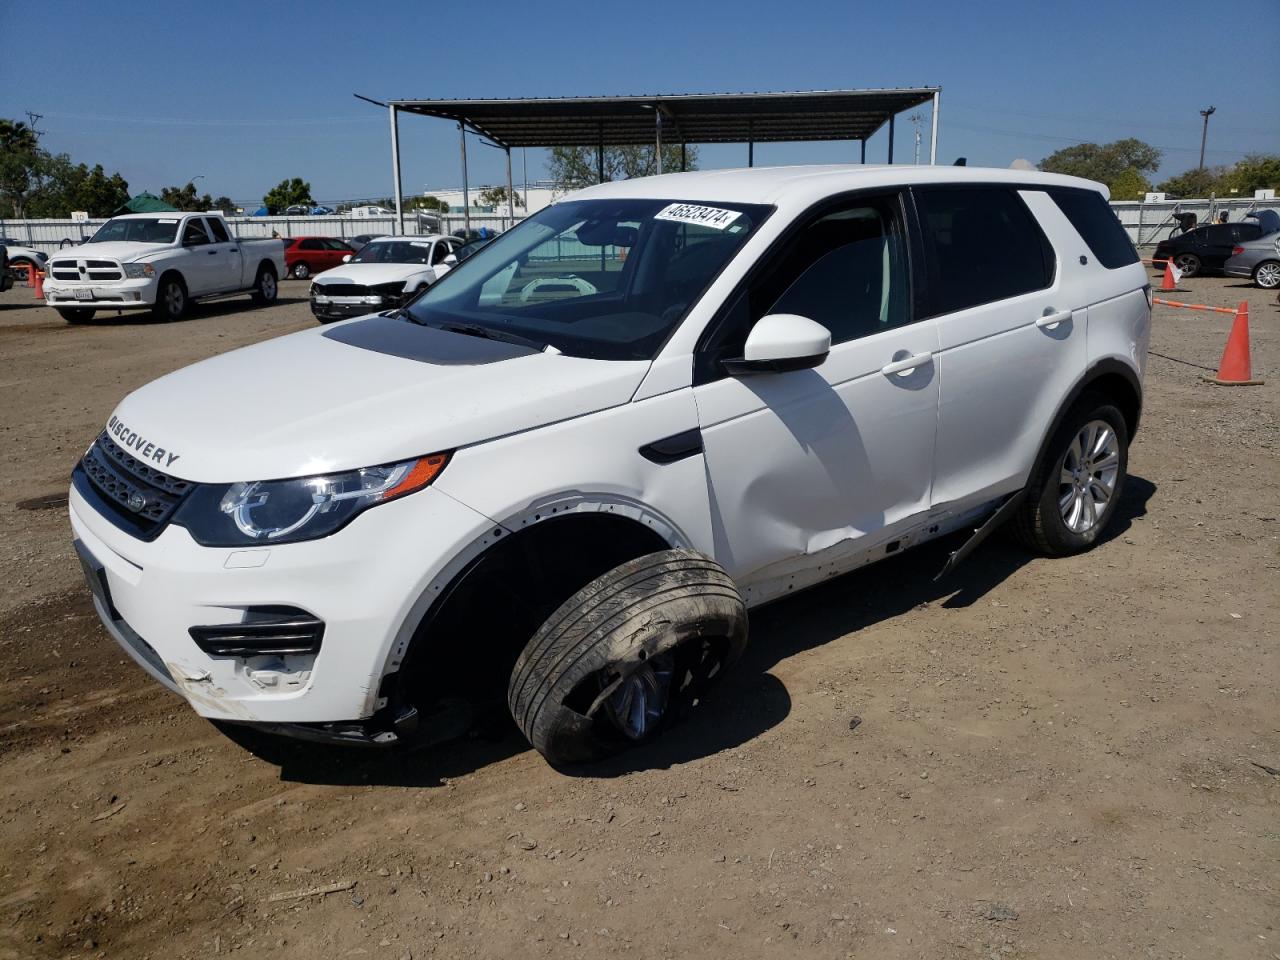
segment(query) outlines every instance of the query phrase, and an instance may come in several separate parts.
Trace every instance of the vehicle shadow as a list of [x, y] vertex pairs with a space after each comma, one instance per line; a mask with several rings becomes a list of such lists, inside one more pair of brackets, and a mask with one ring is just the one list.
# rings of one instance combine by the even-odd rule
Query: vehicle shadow
[[[185, 315], [172, 325], [177, 325], [225, 316], [237, 313], [267, 311], [277, 307], [309, 302], [305, 292], [300, 296], [286, 296], [282, 290], [274, 302], [267, 304], [259, 304], [245, 295], [219, 300], [189, 304]], [[103, 308], [91, 319], [75, 326], [88, 328], [98, 326], [168, 326], [172, 324], [156, 318], [147, 310], [108, 312], [108, 308]]]
[[[665, 769], [738, 747], [780, 724], [791, 712], [791, 698], [784, 684], [769, 672], [781, 661], [926, 604], [940, 603], [947, 610], [971, 606], [1036, 557], [1000, 530], [941, 582], [933, 579], [951, 553], [963, 544], [969, 533], [961, 532], [835, 579], [751, 613], [751, 641], [743, 660], [690, 715], [652, 742], [596, 764], [560, 769], [568, 777], [613, 778], [647, 770]], [[278, 766], [283, 781], [333, 785], [437, 786], [530, 749], [504, 710], [493, 710], [463, 738], [410, 751], [333, 747], [262, 734], [246, 728], [223, 732], [264, 761]], [[1147, 478], [1129, 475], [1112, 521], [1097, 546], [1124, 535], [1141, 516], [1159, 488]]]

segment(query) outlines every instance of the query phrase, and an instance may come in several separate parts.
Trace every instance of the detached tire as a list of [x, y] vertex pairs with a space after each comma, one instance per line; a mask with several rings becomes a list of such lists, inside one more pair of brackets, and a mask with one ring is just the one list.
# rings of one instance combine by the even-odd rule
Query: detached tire
[[597, 578], [563, 603], [533, 636], [517, 660], [508, 685], [508, 704], [514, 720], [533, 746], [554, 766], [596, 760], [653, 738], [686, 708], [696, 704], [707, 685], [721, 676], [746, 649], [748, 612], [736, 585], [714, 561], [692, 550], [671, 550], [646, 555], [619, 566]]
[[56, 308], [59, 315], [69, 324], [75, 325], [87, 323], [93, 319], [96, 310], [88, 308]]
[[1091, 549], [1114, 514], [1126, 478], [1129, 436], [1125, 419], [1118, 408], [1103, 394], [1085, 393], [1070, 410], [1054, 434], [1028, 482], [1027, 497], [1012, 522], [1014, 533], [1028, 548], [1047, 556], [1065, 556]]

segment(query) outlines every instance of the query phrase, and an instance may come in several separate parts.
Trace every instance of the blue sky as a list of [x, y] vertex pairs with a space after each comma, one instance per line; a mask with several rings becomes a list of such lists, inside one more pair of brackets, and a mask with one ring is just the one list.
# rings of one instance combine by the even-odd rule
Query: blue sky
[[[108, 4], [0, 0], [0, 116], [22, 119], [27, 109], [41, 114], [46, 147], [124, 174], [134, 191], [197, 180], [200, 190], [251, 203], [285, 176], [309, 179], [317, 199], [386, 195], [391, 182], [386, 112], [353, 99], [356, 92], [376, 98], [497, 97], [782, 90], [941, 85], [939, 160], [967, 156], [971, 165], [1007, 166], [1015, 157], [1037, 159], [1071, 142], [1135, 136], [1166, 149], [1162, 176], [1196, 165], [1202, 108], [1214, 104], [1206, 163], [1230, 163], [1247, 152], [1280, 152], [1280, 20], [1271, 0], [1253, 5], [1254, 21], [1211, 18], [1211, 8], [1185, 0], [1154, 3], [918, 0], [822, 2], [610, 2], [467, 3], [191, 2]], [[407, 117], [401, 124], [405, 192], [460, 183], [456, 130], [444, 121]], [[756, 164], [857, 161], [857, 143], [758, 145]], [[501, 153], [478, 146], [469, 151], [472, 184], [500, 182], [505, 176]], [[745, 166], [746, 146], [703, 146], [702, 167]], [[913, 126], [901, 117], [894, 159], [911, 162]], [[868, 160], [884, 162], [886, 133], [869, 141]], [[530, 180], [543, 174], [543, 152], [528, 151]]]

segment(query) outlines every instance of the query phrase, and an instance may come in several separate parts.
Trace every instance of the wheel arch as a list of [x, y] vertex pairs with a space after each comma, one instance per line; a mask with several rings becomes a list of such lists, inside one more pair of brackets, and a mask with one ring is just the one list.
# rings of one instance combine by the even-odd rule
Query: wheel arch
[[1142, 402], [1142, 387], [1140, 378], [1131, 366], [1116, 358], [1108, 357], [1096, 361], [1075, 384], [1062, 401], [1043, 436], [1035, 457], [1028, 470], [1033, 470], [1041, 461], [1049, 444], [1069, 412], [1086, 392], [1091, 391], [1102, 393], [1113, 399], [1125, 420], [1131, 442], [1135, 435], [1140, 421]]
[[[687, 537], [673, 522], [647, 505], [626, 498], [572, 493], [541, 501], [495, 525], [461, 550], [426, 586], [404, 620], [384, 663], [374, 709], [402, 706], [421, 694], [426, 661], [476, 661], [493, 672], [494, 688], [504, 689], [510, 666], [546, 616], [585, 584], [617, 565], [648, 553], [691, 545]], [[464, 624], [475, 632], [465, 638], [472, 651], [460, 648]], [[482, 686], [487, 678], [474, 678]]]

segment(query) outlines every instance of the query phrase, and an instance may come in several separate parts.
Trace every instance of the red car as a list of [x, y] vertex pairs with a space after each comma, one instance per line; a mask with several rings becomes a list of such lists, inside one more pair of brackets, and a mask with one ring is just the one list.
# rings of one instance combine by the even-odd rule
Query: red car
[[341, 240], [329, 237], [310, 236], [285, 238], [284, 243], [285, 247], [284, 254], [288, 275], [298, 279], [305, 279], [314, 274], [329, 269], [342, 263], [344, 257], [354, 253], [356, 249]]

